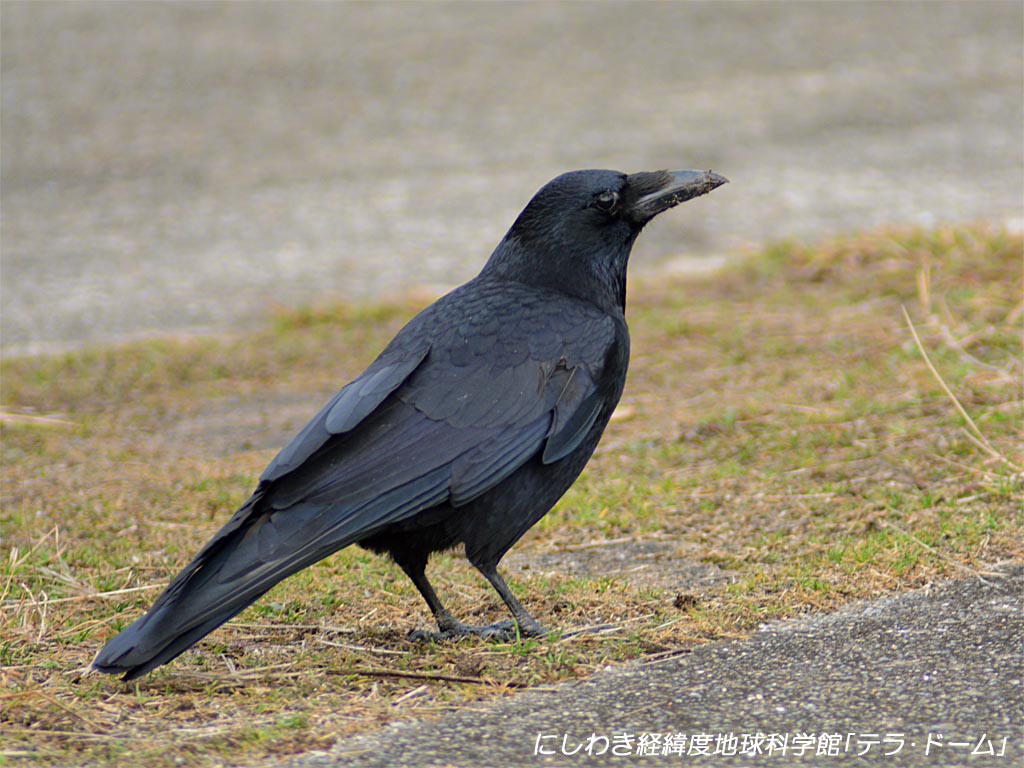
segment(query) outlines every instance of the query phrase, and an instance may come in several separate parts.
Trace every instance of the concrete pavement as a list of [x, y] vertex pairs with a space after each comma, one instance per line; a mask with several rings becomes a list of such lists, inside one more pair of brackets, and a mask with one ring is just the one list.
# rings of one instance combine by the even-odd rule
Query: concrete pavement
[[1024, 118], [1024, 7], [1019, 2], [781, 3], [67, 3], [5, 1], [0, 8], [2, 214], [2, 351], [31, 352], [152, 334], [228, 331], [265, 320], [274, 307], [400, 293], [418, 285], [451, 286], [474, 274], [525, 202], [550, 177], [572, 168], [711, 167], [731, 178], [730, 187], [653, 224], [633, 253], [634, 270], [712, 263], [743, 246], [784, 237], [814, 238], [865, 227], [982, 219], [1020, 224], [1024, 197], [1022, 125]]
[[602, 672], [587, 680], [526, 692], [495, 703], [463, 709], [437, 721], [394, 724], [376, 733], [342, 742], [329, 754], [308, 755], [288, 762], [283, 768], [430, 766], [622, 765], [855, 766], [915, 767], [980, 766], [1011, 768], [1024, 764], [1024, 564], [1006, 564], [983, 574], [879, 601], [854, 604], [833, 614], [770, 624], [746, 640], [709, 643], [680, 656], [650, 664], [634, 664]]

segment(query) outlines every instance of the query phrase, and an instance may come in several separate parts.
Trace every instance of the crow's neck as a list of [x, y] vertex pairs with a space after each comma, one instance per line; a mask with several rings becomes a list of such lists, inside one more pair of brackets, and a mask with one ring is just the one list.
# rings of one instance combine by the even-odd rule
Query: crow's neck
[[615, 249], [595, 254], [585, 252], [583, 248], [570, 246], [559, 248], [548, 246], [541, 249], [511, 234], [499, 244], [480, 274], [481, 278], [516, 282], [555, 290], [591, 303], [608, 312], [624, 312], [626, 297], [626, 272], [633, 239]]

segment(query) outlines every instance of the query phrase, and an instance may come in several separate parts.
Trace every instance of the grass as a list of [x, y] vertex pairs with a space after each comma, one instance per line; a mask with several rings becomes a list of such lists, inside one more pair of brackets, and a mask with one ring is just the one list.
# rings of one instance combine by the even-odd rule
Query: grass
[[[1023, 559], [1022, 239], [1002, 231], [977, 227], [872, 232], [810, 247], [783, 243], [750, 255], [716, 275], [632, 285], [630, 313], [634, 352], [628, 389], [602, 444], [581, 480], [506, 558], [513, 588], [539, 619], [556, 630], [549, 638], [504, 644], [472, 640], [449, 644], [411, 644], [406, 635], [430, 618], [414, 589], [391, 563], [356, 549], [347, 550], [288, 580], [171, 665], [131, 685], [83, 672], [102, 643], [143, 612], [162, 587], [245, 498], [272, 454], [339, 385], [358, 373], [417, 307], [411, 303], [317, 307], [277, 317], [263, 331], [239, 338], [169, 339], [3, 362], [2, 503], [0, 517], [0, 763], [148, 766], [247, 764], [319, 747], [398, 718], [428, 717], [526, 687], [583, 677], [605, 665], [678, 653], [711, 639], [743, 635], [767, 620], [817, 611], [951, 577], [984, 574], [996, 561]], [[456, 552], [436, 558], [430, 571], [453, 613], [471, 622], [505, 618], [499, 600]]]

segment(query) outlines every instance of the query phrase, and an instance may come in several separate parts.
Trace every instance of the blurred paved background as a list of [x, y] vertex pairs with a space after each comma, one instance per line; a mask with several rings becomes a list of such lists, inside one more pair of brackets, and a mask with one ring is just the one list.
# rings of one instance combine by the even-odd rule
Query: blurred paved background
[[0, 8], [2, 83], [2, 339], [5, 352], [39, 351], [141, 334], [225, 330], [265, 318], [270, 309], [328, 299], [399, 293], [419, 284], [452, 285], [474, 274], [531, 194], [553, 175], [576, 167], [610, 167], [628, 171], [669, 167], [714, 168], [734, 184], [655, 222], [634, 251], [635, 268], [652, 269], [659, 258], [687, 266], [682, 257], [721, 255], [750, 243], [791, 236], [808, 238], [882, 224], [986, 219], [1021, 226], [1023, 199], [1024, 5], [1015, 1], [958, 3], [358, 4], [174, 4], [3, 2]]

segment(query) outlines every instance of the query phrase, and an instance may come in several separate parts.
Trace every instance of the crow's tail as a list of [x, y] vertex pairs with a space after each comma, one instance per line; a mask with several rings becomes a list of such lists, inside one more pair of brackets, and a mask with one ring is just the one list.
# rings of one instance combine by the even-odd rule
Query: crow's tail
[[109, 641], [91, 664], [100, 672], [123, 675], [124, 680], [134, 679], [175, 658], [197, 641], [250, 605], [280, 581], [350, 543], [355, 537], [330, 538], [315, 545], [300, 533], [302, 520], [290, 519], [290, 531], [284, 532], [275, 526], [275, 515], [271, 509], [261, 510], [259, 490], [231, 519], [171, 583], [146, 614]]

